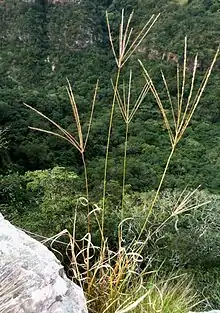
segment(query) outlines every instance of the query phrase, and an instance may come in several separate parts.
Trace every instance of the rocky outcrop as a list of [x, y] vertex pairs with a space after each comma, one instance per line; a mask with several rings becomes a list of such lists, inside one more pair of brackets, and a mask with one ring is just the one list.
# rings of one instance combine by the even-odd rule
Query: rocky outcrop
[[67, 278], [61, 265], [52, 252], [51, 252], [43, 245], [12, 225], [0, 215], [0, 312], [9, 313], [87, 313], [85, 298], [81, 289]]

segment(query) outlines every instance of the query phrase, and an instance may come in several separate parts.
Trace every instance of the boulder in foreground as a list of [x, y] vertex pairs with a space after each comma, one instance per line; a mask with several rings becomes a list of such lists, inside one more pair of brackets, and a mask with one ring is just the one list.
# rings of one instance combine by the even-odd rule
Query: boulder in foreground
[[82, 290], [68, 279], [65, 274], [62, 266], [53, 253], [40, 243], [32, 238], [22, 231], [18, 229], [0, 215], [0, 312], [9, 313], [87, 313], [86, 302]]

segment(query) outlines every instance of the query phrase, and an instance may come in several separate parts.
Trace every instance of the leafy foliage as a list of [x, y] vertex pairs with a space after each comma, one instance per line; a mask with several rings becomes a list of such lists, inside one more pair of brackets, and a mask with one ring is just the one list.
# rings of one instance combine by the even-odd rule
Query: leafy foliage
[[[136, 10], [132, 26], [139, 25], [144, 15], [161, 12], [161, 15], [153, 30], [148, 36], [148, 42], [138, 50], [137, 55], [154, 75], [155, 85], [160, 86], [158, 66], [162, 68], [171, 83], [174, 71], [175, 58], [182, 59], [182, 44], [185, 34], [188, 34], [189, 56], [187, 68], [192, 69], [194, 52], [199, 51], [198, 73], [202, 75], [217, 47], [218, 29], [218, 2], [192, 1], [181, 5], [175, 1], [143, 1], [139, 3], [132, 1], [117, 2], [105, 1], [98, 2], [84, 1], [80, 4], [46, 5], [7, 0], [5, 5], [0, 5], [1, 22], [0, 35], [3, 45], [0, 53], [1, 61], [0, 96], [0, 125], [4, 127], [11, 126], [7, 139], [10, 143], [7, 156], [1, 166], [1, 172], [6, 174], [9, 168], [22, 171], [50, 168], [56, 166], [72, 166], [74, 171], [80, 175], [82, 166], [77, 153], [65, 144], [52, 138], [30, 132], [27, 127], [29, 125], [52, 130], [50, 125], [34, 116], [22, 106], [23, 102], [32, 105], [65, 127], [74, 128], [69, 116], [68, 99], [65, 88], [67, 76], [73, 86], [83, 121], [82, 127], [86, 128], [91, 96], [98, 76], [101, 80], [100, 88], [89, 145], [88, 166], [91, 173], [91, 185], [98, 186], [102, 179], [100, 168], [104, 162], [107, 128], [108, 111], [112, 86], [108, 79], [114, 69], [114, 61], [110, 55], [105, 22], [105, 9], [108, 9], [114, 29], [117, 25], [117, 16], [123, 6], [128, 14], [132, 9]], [[219, 142], [218, 138], [219, 128], [218, 91], [219, 79], [217, 62], [214, 74], [201, 105], [196, 114], [196, 121], [191, 123], [179, 153], [175, 157], [164, 187], [180, 187], [187, 184], [195, 187], [200, 183], [213, 192], [218, 192], [219, 186], [218, 180], [219, 166], [218, 158]], [[161, 147], [168, 148], [168, 143], [164, 136], [164, 130], [155, 119], [159, 113], [153, 99], [147, 96], [130, 126], [130, 136], [128, 143], [127, 184], [140, 191], [145, 191], [156, 187], [163, 165], [165, 151]], [[119, 112], [116, 112], [113, 128], [110, 161], [117, 168], [116, 160], [122, 156], [123, 129], [119, 117]], [[135, 81], [133, 90], [134, 96], [144, 85], [137, 65], [134, 73]], [[120, 172], [111, 170], [111, 179], [120, 181]], [[129, 76], [125, 69], [124, 75], [126, 80]], [[176, 93], [174, 89], [170, 91], [172, 95]], [[196, 162], [200, 156], [200, 163]]]
[[1, 176], [1, 187], [0, 191], [1, 195], [1, 212], [16, 224], [30, 231], [38, 233], [45, 236], [51, 236], [61, 231], [66, 228], [70, 230], [72, 226], [75, 211], [78, 207], [78, 215], [80, 222], [78, 226], [80, 230], [80, 235], [85, 230], [86, 212], [79, 201], [79, 192], [76, 191], [79, 189], [79, 183], [76, 174], [63, 168], [56, 167], [51, 170], [40, 170], [31, 172], [27, 172], [23, 175], [13, 174], [5, 176]]

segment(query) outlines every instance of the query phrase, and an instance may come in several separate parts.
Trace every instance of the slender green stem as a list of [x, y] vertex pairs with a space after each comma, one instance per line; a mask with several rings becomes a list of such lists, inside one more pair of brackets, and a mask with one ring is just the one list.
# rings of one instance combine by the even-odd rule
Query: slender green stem
[[127, 150], [128, 140], [128, 136], [129, 124], [127, 120], [126, 125], [125, 139], [124, 148], [124, 154], [123, 171], [123, 177], [122, 194], [122, 204], [121, 215], [122, 221], [124, 218], [124, 204], [125, 190], [126, 174], [127, 157]]
[[87, 166], [86, 164], [84, 152], [82, 152], [81, 155], [82, 160], [83, 164], [84, 171], [85, 185], [86, 193], [86, 197], [88, 202], [87, 207], [87, 225], [88, 233], [92, 232], [91, 231], [91, 221], [90, 216], [89, 212], [90, 214], [89, 199], [89, 194], [88, 179]]
[[159, 185], [157, 189], [156, 194], [149, 208], [148, 213], [145, 220], [139, 235], [138, 238], [139, 240], [144, 231], [148, 222], [149, 218], [151, 214], [155, 204], [157, 200], [163, 183], [169, 166], [170, 164], [171, 159], [174, 153], [176, 145], [174, 145], [173, 144], [172, 149], [167, 160], [166, 165], [163, 172], [162, 177], [161, 177]]
[[114, 92], [111, 110], [110, 118], [109, 123], [108, 134], [106, 150], [105, 162], [104, 173], [103, 191], [102, 206], [102, 231], [104, 234], [104, 228], [105, 210], [106, 195], [107, 177], [108, 161], [109, 155], [109, 151], [111, 135], [113, 120], [114, 111], [115, 107], [117, 92], [119, 81], [121, 70], [120, 65], [118, 68], [115, 85], [114, 88]]

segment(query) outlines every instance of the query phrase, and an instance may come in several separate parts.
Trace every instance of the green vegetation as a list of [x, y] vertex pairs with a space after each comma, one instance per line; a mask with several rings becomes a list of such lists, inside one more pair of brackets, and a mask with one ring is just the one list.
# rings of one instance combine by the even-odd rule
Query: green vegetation
[[[10, 128], [7, 139], [10, 144], [0, 169], [2, 174], [7, 174], [11, 170], [23, 173], [28, 170], [38, 170], [53, 167], [57, 165], [70, 167], [81, 176], [82, 165], [77, 153], [63, 141], [28, 131], [29, 125], [53, 130], [46, 121], [39, 119], [23, 106], [23, 102], [33, 106], [69, 130], [75, 129], [69, 114], [68, 98], [66, 94], [66, 77], [73, 88], [82, 119], [82, 128], [86, 127], [89, 119], [90, 101], [97, 79], [100, 81], [100, 89], [94, 114], [94, 121], [88, 146], [87, 162], [91, 188], [101, 188], [102, 184], [106, 142], [108, 112], [112, 88], [109, 76], [113, 75], [115, 63], [110, 53], [107, 28], [105, 22], [105, 9], [108, 9], [115, 30], [118, 26], [118, 14], [123, 6], [128, 13], [132, 7], [136, 12], [132, 23], [137, 26], [152, 14], [162, 13], [147, 39], [136, 53], [153, 76], [155, 85], [162, 88], [162, 98], [165, 91], [162, 86], [159, 69], [162, 67], [170, 81], [175, 71], [175, 55], [182, 62], [182, 48], [185, 35], [188, 35], [188, 44], [189, 58], [187, 66], [192, 69], [195, 55], [198, 51], [198, 79], [207, 67], [218, 45], [218, 1], [190, 1], [186, 6], [180, 6], [170, 1], [153, 1], [147, 0], [139, 2], [115, 1], [111, 4], [106, 1], [96, 2], [84, 1], [80, 4], [52, 5], [44, 5], [8, 0], [8, 10], [0, 4], [0, 35], [2, 44], [0, 54], [1, 63], [0, 90], [0, 126]], [[164, 188], [181, 188], [186, 185], [196, 188], [199, 184], [215, 193], [219, 191], [219, 164], [218, 160], [219, 142], [219, 122], [218, 95], [219, 78], [218, 71], [219, 66], [217, 61], [209, 86], [195, 115], [167, 174]], [[156, 188], [163, 169], [163, 161], [169, 148], [167, 139], [157, 117], [159, 113], [152, 99], [147, 95], [130, 125], [130, 134], [128, 141], [127, 183], [133, 190], [144, 191]], [[110, 163], [115, 165], [108, 168], [110, 177], [121, 184], [120, 166], [123, 162], [122, 144], [124, 135], [119, 113], [117, 110], [113, 127], [111, 148], [109, 153]], [[143, 85], [142, 74], [136, 62], [133, 69], [133, 100], [137, 99], [138, 94]], [[129, 70], [124, 73], [125, 82], [129, 80]]]
[[188, 4], [188, 0], [176, 0], [176, 4], [177, 3], [181, 5], [185, 5]]
[[[187, 312], [205, 296], [206, 300], [201, 306], [219, 307], [218, 290], [209, 292], [209, 286], [218, 288], [218, 257], [219, 237], [218, 232], [219, 212], [219, 126], [217, 102], [218, 92], [218, 79], [217, 20], [218, 1], [158, 1], [155, 6], [155, 1], [84, 1], [79, 4], [70, 3], [53, 5], [46, 1], [31, 3], [9, 0], [0, 5], [2, 48], [0, 52], [1, 65], [0, 90], [0, 121], [2, 129], [8, 129], [6, 133], [0, 132], [1, 161], [0, 166], [0, 209], [5, 216], [21, 227], [52, 239], [57, 232], [65, 238], [61, 250], [66, 246], [65, 266], [70, 266], [75, 280], [82, 286], [87, 297], [90, 312], [122, 313], [129, 312]], [[105, 22], [105, 9], [108, 9], [107, 28]], [[69, 109], [68, 99], [72, 108], [72, 118]], [[182, 52], [185, 37], [185, 48]], [[193, 290], [198, 290], [197, 296]]]

